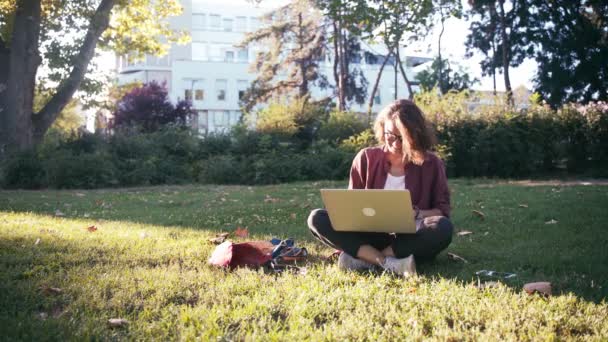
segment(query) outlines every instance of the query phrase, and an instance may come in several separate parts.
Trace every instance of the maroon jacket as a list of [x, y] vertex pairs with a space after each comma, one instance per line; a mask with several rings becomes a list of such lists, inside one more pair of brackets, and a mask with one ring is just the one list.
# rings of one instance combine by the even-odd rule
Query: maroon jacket
[[[426, 152], [424, 161], [422, 165], [416, 165], [410, 162], [406, 166], [405, 181], [406, 187], [410, 192], [412, 200], [412, 204], [423, 210], [427, 210], [435, 208], [440, 209], [446, 217], [450, 217], [450, 193], [448, 187], [444, 164], [442, 160], [434, 154], [430, 152]], [[385, 158], [384, 147], [370, 147], [362, 150], [357, 154], [353, 161], [350, 173], [349, 189], [383, 189], [385, 184], [390, 167], [389, 161]]]

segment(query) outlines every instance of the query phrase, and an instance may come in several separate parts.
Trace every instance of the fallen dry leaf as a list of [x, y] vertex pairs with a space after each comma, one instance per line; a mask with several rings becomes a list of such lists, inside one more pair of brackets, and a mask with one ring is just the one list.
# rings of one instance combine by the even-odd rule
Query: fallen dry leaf
[[476, 215], [482, 219], [485, 219], [485, 214], [483, 212], [476, 210], [472, 210], [472, 213]]
[[208, 240], [210, 242], [214, 244], [218, 244], [218, 245], [222, 243], [226, 240], [229, 235], [229, 233], [220, 233], [222, 234], [217, 234], [215, 238], [212, 238]]
[[264, 202], [269, 203], [275, 203], [279, 201], [279, 199], [278, 198], [274, 198], [267, 194], [265, 196]]
[[472, 231], [462, 230], [464, 231], [460, 231], [456, 234], [459, 236], [464, 236], [469, 235], [474, 233]]
[[39, 289], [46, 295], [57, 295], [62, 293], [63, 292], [62, 289], [54, 287], [43, 286]]
[[526, 204], [519, 204], [519, 207], [522, 208], [528, 208], [528, 205]]
[[94, 225], [87, 227], [87, 231], [92, 232], [94, 232], [98, 230], [98, 228]]
[[114, 318], [108, 320], [108, 325], [113, 328], [126, 326], [129, 323], [128, 320], [120, 318]]
[[531, 295], [535, 293], [539, 293], [544, 295], [546, 296], [550, 296], [552, 292], [551, 286], [551, 282], [535, 282], [533, 283], [529, 283], [525, 284], [523, 288], [526, 292], [527, 293]]
[[466, 263], [468, 263], [468, 261], [462, 257], [450, 252], [447, 253], [448, 259], [450, 259], [456, 261], [460, 261]]
[[550, 220], [544, 223], [547, 224], [554, 224], [558, 223], [558, 221], [553, 219]]
[[297, 217], [296, 213], [291, 213], [290, 215], [291, 219], [294, 219], [294, 221]]
[[235, 236], [244, 238], [248, 237], [249, 233], [248, 234], [248, 229], [246, 228], [237, 227], [234, 233]]
[[493, 288], [499, 287], [500, 283], [496, 281], [486, 281], [488, 282], [479, 283], [477, 287], [480, 289], [484, 289]]

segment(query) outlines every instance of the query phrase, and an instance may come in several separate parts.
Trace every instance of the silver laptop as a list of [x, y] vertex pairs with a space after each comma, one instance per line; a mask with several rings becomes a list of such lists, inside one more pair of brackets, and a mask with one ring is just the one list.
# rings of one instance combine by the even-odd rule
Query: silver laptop
[[336, 189], [321, 189], [321, 196], [333, 227], [337, 231], [374, 232], [397, 233], [416, 233], [415, 213], [412, 207], [410, 192], [406, 190], [379, 190], [374, 189], [358, 190]]

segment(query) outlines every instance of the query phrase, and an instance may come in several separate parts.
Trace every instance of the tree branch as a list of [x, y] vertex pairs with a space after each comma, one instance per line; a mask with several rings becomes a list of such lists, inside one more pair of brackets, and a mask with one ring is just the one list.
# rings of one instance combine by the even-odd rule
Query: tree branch
[[116, 0], [102, 0], [90, 22], [83, 44], [81, 47], [70, 75], [61, 83], [57, 92], [43, 108], [40, 112], [34, 115], [34, 141], [40, 141], [48, 129], [57, 117], [61, 110], [65, 107], [81, 84], [90, 62], [93, 57], [97, 43], [102, 33], [108, 28], [110, 15], [111, 11], [116, 4]]

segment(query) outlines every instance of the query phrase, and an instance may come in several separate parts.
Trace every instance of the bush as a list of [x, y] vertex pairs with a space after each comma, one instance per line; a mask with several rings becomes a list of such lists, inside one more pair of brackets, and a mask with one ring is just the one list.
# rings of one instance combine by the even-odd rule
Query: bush
[[[4, 187], [33, 189], [44, 187], [67, 188], [84, 188], [145, 185], [197, 182], [220, 184], [269, 184], [305, 180], [338, 179], [346, 178], [354, 156], [360, 149], [378, 144], [371, 129], [359, 131], [362, 127], [353, 114], [333, 112], [318, 132], [319, 139], [305, 140], [296, 133], [289, 137], [280, 134], [252, 131], [241, 125], [234, 128], [231, 134], [208, 135], [202, 140], [193, 132], [178, 126], [168, 125], [155, 132], [144, 132], [121, 130], [108, 138], [93, 134], [49, 135], [37, 151], [27, 151], [11, 158], [3, 167], [1, 180]], [[449, 177], [530, 177], [566, 171], [573, 175], [608, 176], [608, 105], [602, 102], [592, 103], [585, 106], [569, 105], [555, 111], [540, 105], [534, 105], [525, 112], [518, 113], [505, 109], [501, 112], [494, 107], [487, 114], [460, 113], [465, 105], [458, 105], [451, 109], [441, 101], [443, 110], [452, 110], [448, 114], [437, 112], [432, 118], [440, 143], [436, 150], [444, 160]], [[465, 95], [448, 94], [447, 98], [437, 99], [429, 95], [428, 99], [440, 101], [467, 100]], [[306, 118], [317, 118], [308, 123], [323, 117], [316, 112]]]
[[119, 183], [125, 185], [171, 184], [191, 182], [195, 180], [195, 161], [200, 158], [199, 139], [191, 131], [178, 127], [168, 126], [156, 132], [145, 134], [131, 134], [123, 132], [118, 132], [110, 140], [111, 153], [119, 175]]
[[214, 155], [197, 163], [198, 174], [197, 175], [197, 180], [202, 183], [207, 184], [243, 184], [252, 183], [251, 179], [252, 171], [246, 169], [246, 165], [252, 166], [244, 160], [240, 160], [231, 155]]
[[48, 186], [47, 174], [43, 162], [35, 151], [29, 150], [16, 155], [9, 159], [3, 171], [3, 186], [7, 188], [20, 189], [38, 189]]
[[164, 83], [162, 84], [153, 81], [138, 87], [134, 88], [124, 95], [121, 100], [117, 103], [113, 121], [111, 127], [117, 129], [124, 129], [135, 128], [140, 129], [144, 132], [153, 132], [158, 130], [167, 125], [171, 124], [184, 126], [188, 118], [194, 113], [189, 102], [185, 101], [179, 101], [175, 106], [171, 103]]
[[53, 157], [46, 160], [44, 166], [48, 174], [49, 186], [56, 188], [83, 188], [87, 189], [114, 186], [119, 184], [115, 177], [116, 171], [109, 155], [100, 152], [76, 154], [67, 149], [62, 149], [56, 151]]
[[317, 138], [321, 140], [325, 140], [332, 144], [337, 145], [342, 141], [351, 137], [359, 134], [365, 130], [369, 125], [365, 122], [354, 113], [350, 112], [332, 111], [329, 115], [328, 120], [321, 125]]

